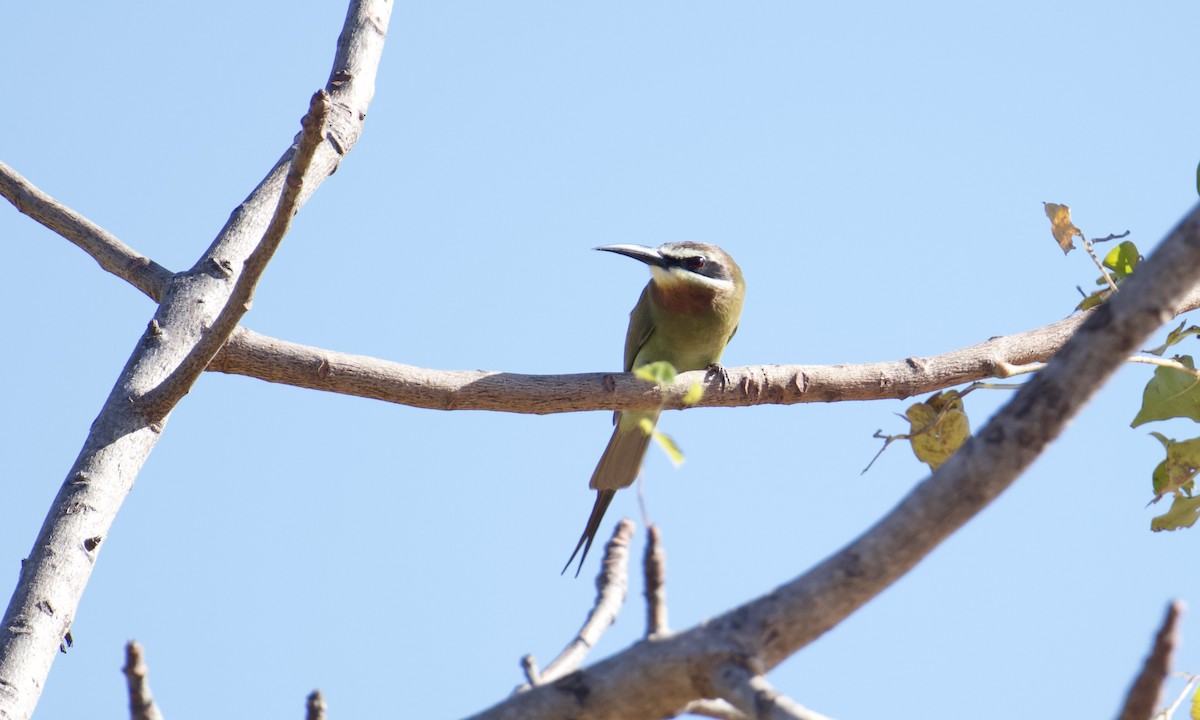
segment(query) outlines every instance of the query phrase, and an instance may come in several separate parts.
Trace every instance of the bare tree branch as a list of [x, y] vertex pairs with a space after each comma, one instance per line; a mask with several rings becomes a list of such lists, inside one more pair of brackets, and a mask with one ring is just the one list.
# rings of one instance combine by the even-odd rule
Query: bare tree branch
[[1179, 621], [1184, 609], [1184, 604], [1178, 599], [1169, 604], [1167, 611], [1153, 644], [1150, 655], [1146, 659], [1139, 674], [1128, 693], [1118, 720], [1150, 720], [1154, 717], [1161, 699], [1163, 688], [1171, 668], [1174, 652], [1179, 642], [1178, 631]]
[[144, 660], [144, 652], [142, 646], [135, 641], [129, 641], [126, 646], [126, 662], [122, 670], [126, 677], [129, 695], [131, 720], [164, 720], [162, 715], [153, 699], [148, 682], [148, 670]]
[[320, 690], [315, 690], [307, 697], [306, 706], [306, 720], [325, 720], [327, 707], [326, 703]]
[[668, 615], [665, 581], [666, 577], [666, 560], [660, 531], [657, 525], [648, 524], [648, 538], [643, 561], [644, 577], [644, 594], [647, 604], [647, 624], [646, 637], [654, 637], [669, 634]]
[[673, 384], [662, 386], [642, 381], [630, 373], [591, 373], [564, 375], [535, 375], [482, 371], [437, 371], [275, 340], [244, 330], [236, 333], [210, 366], [210, 370], [246, 375], [290, 385], [378, 399], [411, 406], [445, 410], [497, 410], [538, 414], [607, 409], [685, 409], [684, 398], [694, 384], [705, 388], [698, 407], [902, 398], [990, 376], [999, 363], [1022, 364], [1051, 356], [1082, 321], [1078, 315], [1040, 329], [1007, 338], [1000, 338], [939, 356], [902, 361], [832, 366], [770, 365], [728, 368], [729, 381], [724, 388], [718, 376], [701, 371], [681, 373]]
[[75, 244], [96, 260], [103, 269], [124, 279], [154, 300], [159, 300], [172, 273], [124, 244], [113, 235], [76, 212], [58, 202], [35, 186], [6, 164], [0, 162], [0, 196], [6, 198], [21, 212]]
[[[536, 686], [542, 683], [541, 676], [536, 659], [532, 654], [526, 654], [521, 659], [521, 666], [528, 686]], [[517, 688], [517, 691], [522, 691], [526, 688], [523, 686]]]
[[[210, 328], [229, 299], [247, 260], [262, 238], [278, 200], [293, 152], [291, 148], [234, 214], [195, 267], [170, 279], [158, 309], [91, 428], [82, 449], [52, 505], [29, 557], [24, 561], [19, 580], [0, 627], [0, 716], [12, 720], [31, 717], [60, 641], [71, 624], [98, 553], [119, 508], [162, 431], [167, 415], [147, 418], [131, 400], [141, 398], [171, 376]], [[352, 1], [327, 89], [334, 109], [328, 143], [321, 143], [300, 199], [306, 198], [356, 140], [372, 94], [391, 4], [383, 0]], [[185, 387], [196, 378], [179, 377]], [[196, 366], [191, 371], [198, 375], [204, 366]]]
[[702, 680], [729, 663], [754, 664], [765, 672], [827, 631], [910, 570], [933, 549], [1009, 487], [1144, 339], [1174, 314], [1200, 278], [1200, 208], [1195, 206], [1111, 300], [1092, 313], [1059, 352], [972, 439], [867, 532], [799, 578], [697, 627], [663, 638], [643, 641], [564, 680], [523, 693], [475, 716], [490, 720], [585, 715], [593, 719], [668, 715], [694, 699], [713, 696]]
[[705, 699], [690, 702], [681, 709], [676, 715], [691, 714], [714, 718], [718, 720], [750, 720], [748, 716], [726, 701], [718, 699], [713, 700]]
[[762, 675], [753, 672], [742, 664], [730, 663], [718, 669], [713, 681], [717, 693], [748, 717], [754, 720], [829, 720], [826, 716], [808, 710], [776, 690]]
[[[487, 371], [433, 370], [276, 339], [239, 327], [207, 366], [209, 370], [258, 378], [265, 381], [431, 409], [452, 410], [468, 409], [540, 414], [581, 411], [761, 405], [906, 398], [988, 378], [1010, 376], [1015, 368], [1046, 360], [1057, 351], [1088, 316], [1085, 312], [1028, 332], [1001, 337], [939, 355], [888, 362], [830, 366], [769, 365], [728, 368], [728, 382], [703, 371], [681, 374], [673, 385], [661, 386], [639, 381], [631, 373], [596, 373], [540, 375]], [[54, 201], [8, 167], [0, 164], [0, 194], [35, 219], [69, 215], [73, 220], [68, 237], [103, 266], [157, 300], [171, 272], [146, 259], [96, 225]], [[1178, 314], [1200, 308], [1200, 288], [1196, 288], [1178, 307]], [[695, 383], [706, 389], [699, 403], [684, 403], [684, 398]]]
[[606, 630], [613, 624], [626, 598], [628, 587], [628, 549], [635, 527], [634, 522], [623, 518], [618, 524], [610, 541], [606, 544], [604, 556], [596, 581], [597, 595], [595, 604], [578, 634], [557, 657], [540, 674], [540, 683], [552, 682], [575, 671]]
[[[702, 370], [679, 374], [673, 384], [662, 386], [640, 381], [632, 373], [592, 373], [549, 375], [531, 375], [505, 372], [433, 370], [277, 340], [243, 328], [238, 330], [209, 366], [210, 370], [255, 377], [272, 382], [438, 410], [486, 410], [540, 414], [596, 410], [742, 406], [907, 398], [995, 376], [1009, 367], [1044, 361], [1058, 351], [1090, 313], [1076, 315], [1043, 327], [930, 357], [852, 365], [768, 365], [727, 368], [729, 384]], [[1200, 288], [1193, 290], [1175, 312], [1181, 313], [1200, 307]], [[704, 387], [703, 398], [692, 406], [683, 400], [695, 383]]]

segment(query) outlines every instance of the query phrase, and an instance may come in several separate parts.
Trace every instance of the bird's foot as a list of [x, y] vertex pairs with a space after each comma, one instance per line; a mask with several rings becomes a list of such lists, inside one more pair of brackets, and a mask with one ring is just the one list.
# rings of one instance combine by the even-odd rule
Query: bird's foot
[[729, 374], [723, 366], [719, 362], [708, 364], [706, 371], [706, 376], [716, 375], [719, 379], [720, 388], [723, 392], [730, 383], [730, 378]]

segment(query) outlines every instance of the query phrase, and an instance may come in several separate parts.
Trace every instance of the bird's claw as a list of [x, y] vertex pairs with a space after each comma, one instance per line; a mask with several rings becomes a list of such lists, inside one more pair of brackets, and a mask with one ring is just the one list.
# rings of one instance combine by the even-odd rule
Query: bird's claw
[[706, 371], [706, 376], [716, 375], [719, 379], [720, 388], [723, 392], [730, 383], [730, 377], [728, 371], [718, 362], [708, 364]]

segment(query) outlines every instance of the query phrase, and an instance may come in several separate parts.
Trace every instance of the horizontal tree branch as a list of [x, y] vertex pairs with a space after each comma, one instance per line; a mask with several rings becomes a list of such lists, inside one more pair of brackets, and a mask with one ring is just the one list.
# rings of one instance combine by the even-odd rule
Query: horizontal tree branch
[[[484, 410], [539, 414], [596, 410], [742, 406], [907, 398], [999, 375], [1004, 367], [1044, 361], [1056, 353], [1089, 315], [1085, 312], [1027, 332], [990, 339], [978, 344], [930, 357], [911, 357], [902, 361], [829, 365], [764, 365], [728, 368], [726, 385], [718, 375], [701, 371], [681, 373], [672, 385], [661, 387], [639, 380], [631, 373], [602, 372], [550, 375], [535, 375], [506, 372], [434, 370], [283, 341], [241, 327], [209, 365], [209, 370], [253, 377], [276, 383], [386, 401], [409, 406], [442, 410]], [[1200, 286], [1188, 294], [1176, 312], [1181, 313], [1200, 307]], [[694, 406], [684, 402], [690, 388], [698, 382], [706, 391]]]
[[[730, 368], [724, 387], [721, 378], [701, 372], [682, 373], [673, 385], [661, 389], [626, 373], [604, 372], [550, 375], [534, 375], [509, 372], [434, 370], [280, 340], [239, 327], [206, 369], [258, 378], [264, 381], [391, 402], [414, 407], [445, 410], [483, 410], [538, 414], [615, 409], [682, 409], [690, 406], [683, 401], [692, 385], [700, 382], [706, 393], [695, 406], [704, 407], [907, 398], [1005, 374], [1009, 367], [1041, 362], [1053, 355], [1088, 316], [1085, 312], [1027, 332], [1000, 337], [938, 355], [887, 362], [830, 365], [764, 365]], [[73, 242], [109, 271], [158, 301], [173, 273], [133, 250], [107, 231], [54, 200], [7, 166], [0, 163], [0, 193], [20, 210]], [[1180, 304], [1180, 313], [1200, 308], [1199, 287]]]

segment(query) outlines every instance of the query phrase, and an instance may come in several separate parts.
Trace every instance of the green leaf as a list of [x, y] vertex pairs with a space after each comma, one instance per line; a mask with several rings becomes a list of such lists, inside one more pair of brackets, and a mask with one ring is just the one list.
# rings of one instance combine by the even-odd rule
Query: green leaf
[[963, 409], [961, 397], [957, 391], [949, 390], [942, 393], [936, 393], [923, 402], [912, 405], [904, 411], [911, 427], [909, 438], [914, 453], [918, 459], [935, 469], [945, 462], [970, 436], [969, 420]]
[[1166, 459], [1157, 466], [1152, 475], [1153, 488], [1156, 502], [1168, 493], [1179, 494], [1184, 491], [1190, 496], [1193, 489], [1195, 476], [1200, 469], [1200, 438], [1178, 441], [1166, 437], [1160, 433], [1152, 432], [1151, 434], [1162, 444], [1166, 452]]
[[1100, 305], [1110, 297], [1113, 291], [1110, 287], [1105, 287], [1104, 289], [1095, 291], [1087, 296], [1076, 306], [1075, 310], [1081, 311], [1085, 311]]
[[666, 361], [657, 361], [640, 366], [633, 371], [637, 378], [647, 381], [655, 383], [660, 385], [672, 383], [677, 375], [676, 370], [672, 364]]
[[1130, 241], [1123, 241], [1106, 255], [1103, 261], [1103, 265], [1115, 273], [1117, 281], [1123, 280], [1133, 273], [1141, 258], [1135, 244]]
[[1200, 326], [1193, 325], [1185, 329], [1186, 321], [1182, 321], [1177, 328], [1169, 333], [1166, 340], [1163, 344], [1145, 352], [1159, 356], [1162, 356], [1168, 348], [1181, 342], [1189, 336], [1194, 335], [1200, 336]]
[[[643, 417], [638, 420], [638, 428], [653, 439], [664, 451], [673, 464], [677, 467], [684, 461], [684, 456], [679, 447], [671, 437], [656, 429], [655, 421], [648, 417]], [[635, 368], [633, 372], [640, 379], [660, 385], [670, 384], [675, 380], [677, 372], [673, 365], [666, 361], [657, 361]], [[690, 404], [698, 401], [703, 394], [703, 388], [696, 384], [690, 388], [684, 399], [685, 404]]]
[[680, 448], [670, 436], [658, 430], [654, 430], [652, 436], [655, 441], [664, 451], [675, 467], [677, 467], [682, 464], [685, 458]]
[[[1112, 272], [1112, 279], [1114, 284], [1118, 285], [1133, 273], [1141, 258], [1134, 243], [1125, 240], [1108, 252], [1101, 264]], [[1096, 279], [1096, 285], [1103, 287], [1086, 296], [1074, 309], [1081, 311], [1085, 311], [1104, 303], [1111, 295], [1113, 290], [1105, 276]]]
[[1170, 509], [1165, 513], [1152, 519], [1151, 524], [1151, 530], [1156, 532], [1161, 531], [1171, 531], [1184, 528], [1188, 528], [1194, 525], [1200, 517], [1200, 496], [1194, 497], [1176, 496]]
[[[1130, 427], [1136, 427], [1147, 422], [1180, 417], [1188, 417], [1200, 423], [1200, 379], [1194, 374], [1179, 369], [1164, 367], [1157, 367], [1152, 378], [1144, 389], [1142, 406]], [[1193, 359], [1189, 356], [1180, 356], [1175, 359], [1188, 368], [1194, 370]]]
[[1154, 503], [1164, 495], [1169, 484], [1169, 478], [1167, 466], [1167, 461], [1163, 459], [1155, 468], [1152, 474], [1152, 484], [1155, 497]]

